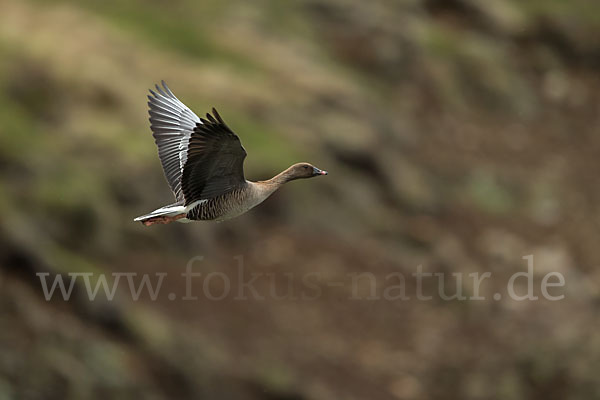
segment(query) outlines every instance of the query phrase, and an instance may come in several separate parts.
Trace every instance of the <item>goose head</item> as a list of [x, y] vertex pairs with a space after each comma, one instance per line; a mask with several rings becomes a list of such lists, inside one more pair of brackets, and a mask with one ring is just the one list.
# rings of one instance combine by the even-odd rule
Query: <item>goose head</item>
[[288, 172], [289, 180], [309, 178], [322, 175], [328, 175], [327, 171], [324, 171], [308, 163], [302, 162], [304, 163], [298, 163], [293, 165], [289, 168], [287, 172]]

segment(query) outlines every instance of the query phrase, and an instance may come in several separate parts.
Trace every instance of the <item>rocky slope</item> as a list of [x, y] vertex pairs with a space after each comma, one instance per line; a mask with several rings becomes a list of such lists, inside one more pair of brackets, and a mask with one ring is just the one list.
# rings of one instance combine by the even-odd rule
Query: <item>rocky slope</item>
[[[600, 52], [598, 6], [581, 1], [409, 0], [401, 2], [300, 1], [220, 2], [63, 1], [51, 2], [4, 0], [0, 20], [0, 205], [0, 261], [0, 398], [57, 399], [108, 398], [355, 399], [591, 398], [600, 391], [595, 374], [600, 358], [597, 306], [600, 281], [597, 246], [600, 221], [598, 102]], [[149, 132], [144, 97], [150, 85], [165, 78], [175, 93], [197, 113], [215, 106], [241, 137], [249, 155], [245, 167], [249, 179], [263, 179], [301, 159], [329, 170], [327, 179], [293, 183], [245, 217], [221, 224], [172, 225], [148, 229], [131, 222], [133, 217], [171, 201]], [[369, 273], [382, 291], [388, 275], [399, 272], [409, 278], [419, 265], [450, 277], [452, 273], [493, 272], [495, 280], [483, 290], [487, 296], [500, 291], [511, 274], [525, 269], [524, 255], [536, 256], [536, 286], [546, 272], [559, 271], [566, 277], [566, 300], [529, 302], [501, 301], [467, 302], [369, 300], [369, 284], [352, 285], [352, 274]], [[45, 301], [37, 273], [168, 273], [156, 302], [144, 294], [137, 302], [121, 286], [114, 301], [86, 299], [85, 286], [78, 281], [71, 301]], [[261, 275], [255, 288], [265, 299], [181, 300], [186, 288], [181, 275], [190, 259], [202, 255], [208, 272], [222, 272], [232, 279], [232, 294], [241, 289], [235, 256], [243, 256], [245, 273]], [[297, 294], [308, 288], [301, 279], [316, 272], [317, 298], [272, 295], [272, 287]], [[216, 278], [208, 288], [216, 293], [225, 288]], [[407, 280], [406, 293], [415, 294], [415, 282]]]

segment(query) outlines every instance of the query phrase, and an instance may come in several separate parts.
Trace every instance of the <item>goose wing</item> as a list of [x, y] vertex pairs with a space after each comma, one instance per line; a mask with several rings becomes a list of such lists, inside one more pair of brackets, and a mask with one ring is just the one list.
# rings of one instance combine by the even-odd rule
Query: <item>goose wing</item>
[[158, 150], [160, 160], [168, 183], [178, 202], [184, 199], [181, 182], [184, 166], [187, 161], [189, 141], [197, 124], [201, 124], [200, 118], [186, 106], [173, 94], [164, 81], [162, 81], [162, 87], [156, 86], [156, 91], [150, 90], [149, 103], [148, 101], [151, 128]]
[[189, 141], [186, 161], [183, 170], [181, 185], [186, 205], [198, 200], [208, 199], [228, 192], [244, 185], [246, 181], [244, 175], [243, 166], [244, 160], [247, 154], [238, 137], [224, 122], [214, 107], [211, 114], [206, 114], [206, 119], [202, 118], [196, 125]]

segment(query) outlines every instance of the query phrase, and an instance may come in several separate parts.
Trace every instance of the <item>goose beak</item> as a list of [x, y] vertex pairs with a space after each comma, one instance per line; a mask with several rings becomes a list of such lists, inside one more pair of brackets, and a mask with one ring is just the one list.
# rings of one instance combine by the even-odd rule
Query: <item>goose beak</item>
[[321, 170], [315, 167], [314, 170], [314, 174], [313, 174], [314, 176], [321, 175], [328, 175], [328, 172], [323, 170]]

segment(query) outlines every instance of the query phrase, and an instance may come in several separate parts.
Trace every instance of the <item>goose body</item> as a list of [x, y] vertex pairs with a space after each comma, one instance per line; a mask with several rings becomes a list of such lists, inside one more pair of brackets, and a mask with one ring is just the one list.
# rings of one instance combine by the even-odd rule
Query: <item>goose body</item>
[[175, 96], [163, 81], [162, 87], [156, 86], [156, 91], [150, 90], [148, 106], [152, 133], [158, 148], [159, 157], [168, 183], [175, 196], [175, 203], [158, 209], [148, 214], [135, 218], [146, 226], [158, 223], [168, 223], [173, 221], [186, 222], [197, 220], [207, 220], [222, 221], [239, 216], [261, 203], [285, 183], [295, 179], [306, 178], [328, 174], [308, 163], [297, 163], [269, 180], [254, 182], [246, 180], [244, 176], [243, 163], [247, 153], [241, 144], [239, 137], [228, 127], [215, 109], [204, 118], [199, 118]]
[[205, 200], [201, 200], [187, 212], [187, 216], [188, 220], [214, 220], [218, 222], [234, 218], [248, 211], [268, 198], [276, 189], [275, 187], [267, 188], [264, 184], [247, 181], [241, 188], [232, 190], [233, 191]]

